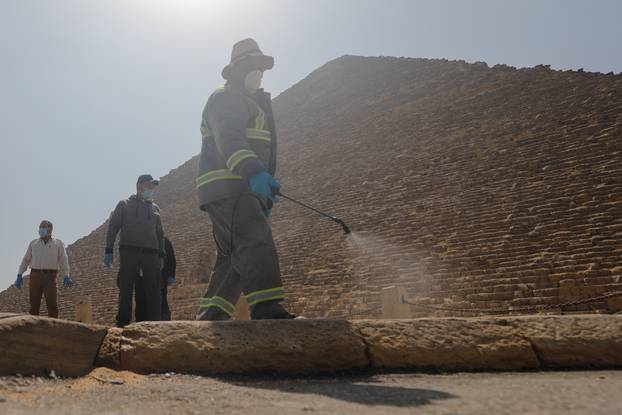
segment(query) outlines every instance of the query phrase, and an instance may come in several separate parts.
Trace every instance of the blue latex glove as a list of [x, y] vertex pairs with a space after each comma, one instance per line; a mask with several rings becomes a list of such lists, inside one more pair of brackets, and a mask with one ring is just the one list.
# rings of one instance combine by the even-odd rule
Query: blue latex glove
[[104, 264], [106, 268], [110, 268], [110, 267], [113, 262], [113, 254], [111, 253], [107, 253], [104, 257]]
[[173, 285], [176, 281], [175, 277], [171, 276], [170, 276], [166, 279], [166, 283], [168, 287], [169, 286]]
[[15, 284], [16, 288], [21, 289], [23, 286], [23, 278], [21, 274], [18, 274], [16, 279]]
[[65, 275], [63, 280], [63, 284], [64, 288], [69, 288], [73, 285], [73, 281], [70, 277], [69, 275]]
[[165, 262], [164, 258], [160, 258], [160, 270], [163, 270], [165, 266]]
[[279, 200], [273, 192], [273, 189], [280, 189], [281, 187], [280, 183], [273, 178], [268, 172], [264, 171], [251, 177], [250, 182], [250, 186], [252, 191], [265, 197], [274, 203], [277, 203]]

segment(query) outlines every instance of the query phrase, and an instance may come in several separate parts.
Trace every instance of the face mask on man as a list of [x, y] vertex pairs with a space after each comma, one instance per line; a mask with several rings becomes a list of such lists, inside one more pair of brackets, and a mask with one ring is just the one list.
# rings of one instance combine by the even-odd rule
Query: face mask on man
[[263, 74], [263, 72], [259, 70], [255, 70], [248, 73], [245, 77], [244, 81], [245, 87], [250, 93], [254, 93], [260, 88]]
[[154, 201], [155, 189], [146, 189], [142, 192], [142, 196], [144, 200], [149, 201]]
[[49, 231], [48, 228], [40, 227], [38, 231], [39, 236], [42, 238], [43, 238], [49, 235]]

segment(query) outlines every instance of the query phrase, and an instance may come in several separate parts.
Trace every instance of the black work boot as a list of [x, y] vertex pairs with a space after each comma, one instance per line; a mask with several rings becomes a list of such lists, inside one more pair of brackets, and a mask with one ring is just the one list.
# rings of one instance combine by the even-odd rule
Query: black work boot
[[251, 312], [251, 320], [276, 319], [294, 319], [298, 317], [290, 313], [276, 300], [274, 301], [269, 301], [260, 303], [253, 306]]
[[113, 327], [119, 328], [123, 328], [131, 323], [130, 321], [120, 321], [118, 312], [117, 315], [115, 317], [115, 326]]

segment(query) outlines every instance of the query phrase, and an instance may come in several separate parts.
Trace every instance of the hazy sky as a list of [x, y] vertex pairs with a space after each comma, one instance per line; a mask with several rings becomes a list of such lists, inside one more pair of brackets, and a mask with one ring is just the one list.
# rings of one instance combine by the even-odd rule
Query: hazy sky
[[622, 72], [622, 1], [520, 0], [419, 1], [377, 0], [225, 0], [0, 0], [0, 171], [2, 196], [0, 206], [0, 290], [12, 283], [28, 242], [35, 237], [39, 220], [47, 217], [55, 223], [55, 235], [70, 244], [103, 222], [118, 200], [131, 195], [137, 175], [146, 171], [160, 177], [200, 151], [200, 112], [211, 90], [221, 84], [220, 71], [228, 60], [233, 42], [249, 36], [256, 38], [265, 52], [275, 56], [276, 68], [264, 76], [264, 84], [275, 96], [329, 60], [345, 54], [446, 58], [525, 66], [550, 63], [555, 68]]

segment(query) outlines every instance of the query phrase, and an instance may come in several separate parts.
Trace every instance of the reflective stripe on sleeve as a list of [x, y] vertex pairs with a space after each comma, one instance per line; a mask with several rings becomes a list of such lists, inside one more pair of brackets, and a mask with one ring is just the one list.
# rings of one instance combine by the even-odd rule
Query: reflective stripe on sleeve
[[[249, 139], [265, 141], [270, 142], [271, 140], [271, 134], [269, 130], [267, 130], [256, 128], [246, 128], [246, 138]], [[203, 138], [214, 138], [213, 134], [209, 129], [205, 127], [201, 127], [201, 131]]]
[[255, 124], [256, 128], [260, 129], [264, 129], [265, 127], [265, 114], [263, 110], [257, 105], [258, 111], [259, 109], [258, 114], [255, 120]]
[[196, 188], [198, 188], [212, 182], [219, 180], [242, 179], [242, 176], [237, 175], [233, 174], [230, 170], [226, 169], [215, 170], [209, 171], [204, 174], [200, 176], [196, 179]]
[[271, 134], [269, 130], [257, 129], [247, 129], [246, 131], [246, 135], [247, 139], [251, 139], [265, 141], [270, 142], [271, 140]]
[[228, 169], [233, 171], [238, 164], [244, 160], [250, 158], [258, 158], [256, 154], [251, 150], [246, 149], [242, 149], [233, 153], [229, 158], [226, 163]]

